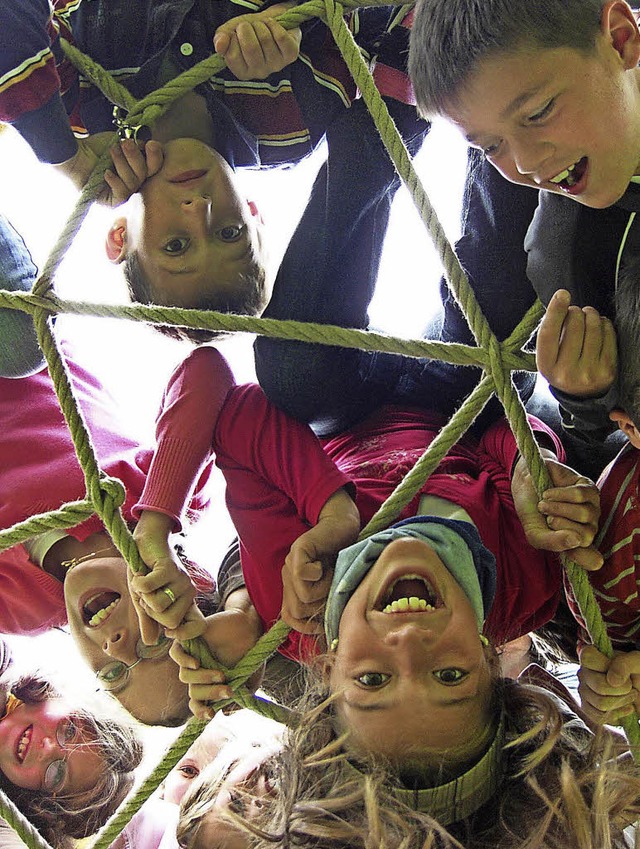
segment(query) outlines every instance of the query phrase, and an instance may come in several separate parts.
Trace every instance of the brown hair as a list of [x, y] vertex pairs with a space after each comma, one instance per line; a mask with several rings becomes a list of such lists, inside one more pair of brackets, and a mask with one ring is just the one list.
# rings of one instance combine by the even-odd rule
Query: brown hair
[[[238, 276], [236, 290], [230, 293], [227, 289], [217, 297], [210, 295], [202, 298], [192, 304], [192, 309], [211, 310], [231, 314], [257, 316], [262, 312], [268, 300], [266, 268], [262, 262], [254, 257], [246, 271]], [[156, 302], [151, 282], [142, 267], [137, 250], [132, 250], [127, 255], [123, 263], [123, 271], [131, 299], [142, 304], [152, 304]], [[166, 325], [153, 325], [160, 333], [174, 339], [202, 344], [224, 336], [226, 331], [218, 331]]]
[[[142, 747], [132, 727], [108, 716], [98, 716], [87, 710], [73, 710], [73, 716], [81, 725], [104, 762], [104, 769], [93, 787], [85, 791], [59, 794], [54, 797], [44, 791], [18, 788], [0, 773], [0, 787], [54, 847], [72, 846], [71, 838], [84, 838], [96, 832], [114, 812], [133, 785], [133, 771], [142, 761]], [[20, 679], [11, 685], [11, 692], [24, 703], [36, 704], [62, 696], [48, 680], [32, 674]]]

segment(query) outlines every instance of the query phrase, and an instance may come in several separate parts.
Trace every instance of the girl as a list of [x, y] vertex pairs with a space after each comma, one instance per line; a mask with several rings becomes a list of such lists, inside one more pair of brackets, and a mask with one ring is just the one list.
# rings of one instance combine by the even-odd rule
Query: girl
[[[132, 728], [115, 719], [105, 703], [98, 711], [72, 704], [47, 679], [35, 674], [12, 678], [5, 660], [0, 689], [0, 786], [53, 846], [72, 846], [72, 838], [82, 838], [94, 833], [112, 814], [132, 787], [134, 770], [142, 759], [142, 748]], [[4, 658], [8, 654], [3, 643]]]

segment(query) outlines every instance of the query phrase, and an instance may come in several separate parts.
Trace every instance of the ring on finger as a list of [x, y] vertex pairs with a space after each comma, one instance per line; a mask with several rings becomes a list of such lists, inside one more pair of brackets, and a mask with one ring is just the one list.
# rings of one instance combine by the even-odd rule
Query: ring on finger
[[171, 604], [175, 603], [176, 599], [176, 597], [174, 593], [171, 589], [170, 587], [163, 587], [162, 592], [166, 594], [169, 599]]

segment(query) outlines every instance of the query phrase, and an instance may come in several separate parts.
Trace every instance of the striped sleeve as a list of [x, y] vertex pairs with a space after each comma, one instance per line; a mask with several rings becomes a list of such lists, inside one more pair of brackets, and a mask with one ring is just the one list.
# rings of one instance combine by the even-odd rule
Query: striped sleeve
[[[639, 499], [640, 469], [640, 452], [628, 445], [604, 472], [599, 482], [601, 493], [601, 508], [600, 529], [595, 543], [605, 559], [601, 569], [595, 572], [589, 572], [589, 579], [598, 603], [610, 638], [617, 649], [640, 648], [640, 601], [638, 590], [640, 579], [640, 503]], [[580, 639], [590, 644], [584, 621], [571, 588], [565, 578], [568, 603], [581, 628]]]
[[79, 0], [56, 2], [53, 13], [47, 0], [22, 0], [21, 4], [3, 3], [0, 12], [0, 120], [11, 124], [22, 134], [40, 160], [48, 162], [61, 162], [73, 156], [77, 148], [62, 99], [63, 95], [75, 85], [76, 77], [60, 50], [59, 34], [70, 40], [71, 33], [68, 23], [70, 13], [79, 4]]

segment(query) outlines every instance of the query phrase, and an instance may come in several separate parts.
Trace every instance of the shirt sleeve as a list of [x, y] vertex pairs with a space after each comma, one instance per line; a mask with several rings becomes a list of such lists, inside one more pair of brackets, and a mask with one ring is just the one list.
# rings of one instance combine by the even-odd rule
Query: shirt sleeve
[[[519, 452], [515, 437], [506, 418], [501, 418], [489, 428], [480, 440], [480, 450], [489, 458], [493, 459], [504, 471], [510, 480], [513, 466], [518, 457]], [[565, 453], [559, 438], [550, 427], [534, 416], [528, 414], [527, 418], [537, 440], [540, 444], [553, 450], [560, 461], [565, 460]]]
[[[54, 9], [53, 18], [48, 0], [23, 0], [19, 3], [4, 2], [0, 9], [0, 120], [12, 124], [30, 145], [39, 159], [44, 162], [59, 163], [71, 158], [77, 150], [77, 143], [71, 130], [62, 98], [63, 90], [77, 85], [77, 76], [62, 53], [59, 42], [60, 35], [71, 40], [71, 31], [64, 16]], [[65, 80], [63, 87], [60, 72]], [[56, 6], [65, 5], [57, 1]]]
[[217, 421], [229, 391], [234, 384], [233, 375], [224, 357], [213, 347], [203, 346], [193, 351], [175, 370], [166, 389], [156, 427], [156, 448], [140, 501], [133, 508], [133, 516], [138, 519], [145, 508], [173, 517], [176, 532], [182, 528], [182, 518], [191, 493], [203, 469], [211, 458], [213, 436]]

